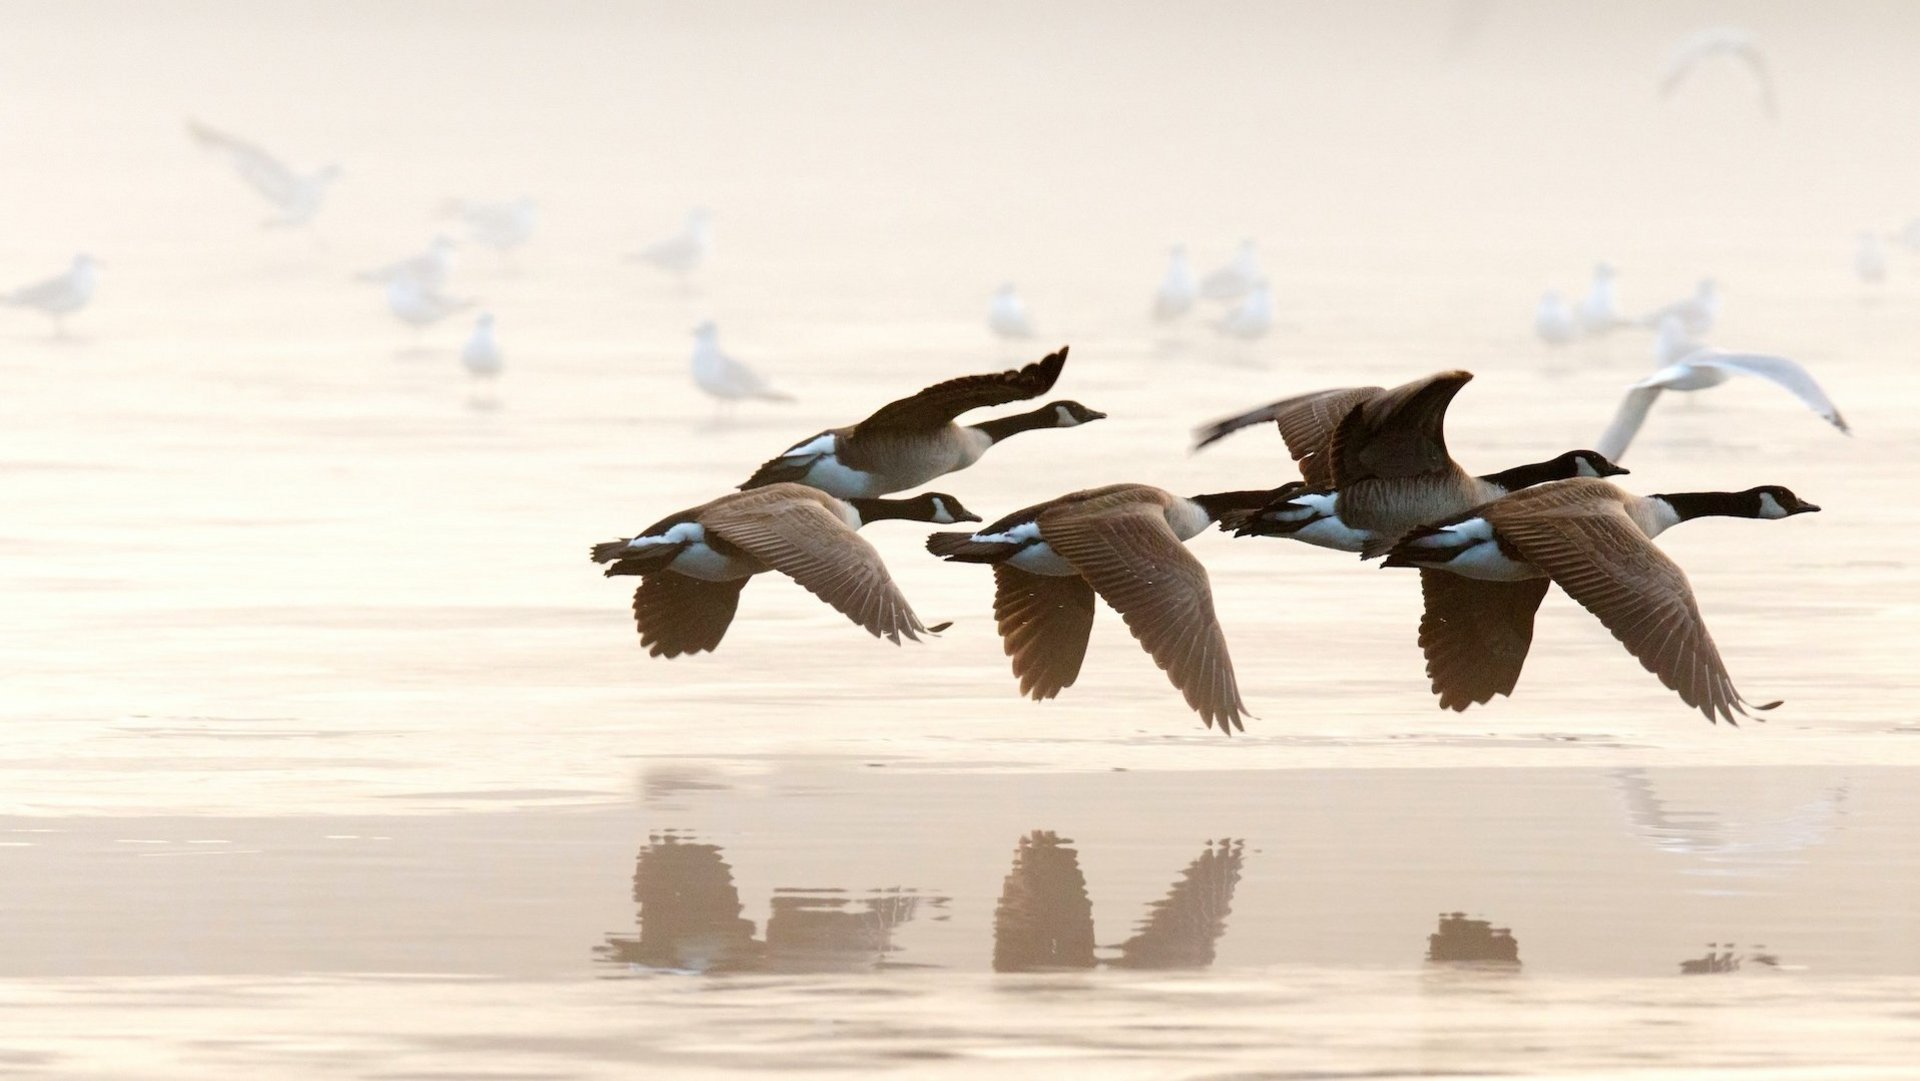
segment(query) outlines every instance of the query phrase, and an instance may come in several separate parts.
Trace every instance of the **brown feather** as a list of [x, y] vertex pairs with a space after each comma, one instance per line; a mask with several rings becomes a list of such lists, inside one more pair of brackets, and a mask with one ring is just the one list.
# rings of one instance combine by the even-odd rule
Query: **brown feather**
[[1094, 611], [1094, 591], [1081, 577], [1035, 575], [1003, 563], [993, 566], [996, 585], [994, 609], [998, 630], [1023, 694], [1040, 701], [1051, 698], [1076, 681], [1086, 652]]
[[1120, 613], [1133, 634], [1206, 723], [1230, 734], [1247, 712], [1240, 697], [1224, 637], [1214, 610], [1206, 571], [1174, 534], [1164, 515], [1172, 497], [1157, 489], [1129, 485], [1157, 495], [1151, 502], [1117, 493], [1042, 512], [1038, 520], [1042, 537], [1080, 572], [1099, 595]]
[[1447, 371], [1416, 380], [1377, 395], [1347, 413], [1334, 433], [1330, 455], [1333, 461], [1333, 486], [1344, 490], [1358, 481], [1414, 477], [1453, 469], [1444, 438], [1444, 416], [1453, 397], [1473, 376], [1466, 371]]
[[1470, 705], [1488, 702], [1495, 694], [1511, 695], [1530, 649], [1535, 614], [1551, 582], [1546, 577], [1516, 582], [1482, 581], [1435, 569], [1421, 569], [1425, 605], [1418, 640], [1427, 660], [1427, 671], [1442, 708], [1463, 711]]
[[736, 612], [739, 596], [749, 577], [720, 581], [706, 581], [664, 571], [645, 575], [635, 592], [632, 610], [642, 643], [651, 656], [674, 657], [714, 650], [722, 640]]
[[1064, 346], [1059, 350], [1021, 368], [995, 373], [965, 376], [942, 382], [885, 405], [855, 427], [853, 435], [863, 438], [880, 429], [914, 429], [939, 428], [969, 410], [1033, 398], [1049, 391], [1058, 379], [1067, 358], [1068, 348]]

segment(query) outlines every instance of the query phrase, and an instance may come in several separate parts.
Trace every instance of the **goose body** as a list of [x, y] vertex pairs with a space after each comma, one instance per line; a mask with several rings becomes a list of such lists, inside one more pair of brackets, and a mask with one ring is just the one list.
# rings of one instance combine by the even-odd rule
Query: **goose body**
[[1288, 398], [1202, 427], [1196, 447], [1203, 447], [1249, 425], [1274, 420], [1304, 479], [1300, 484], [1283, 486], [1266, 506], [1228, 512], [1220, 524], [1237, 535], [1279, 536], [1362, 555], [1379, 555], [1404, 533], [1531, 485], [1577, 476], [1598, 477], [1626, 472], [1593, 451], [1571, 451], [1548, 460], [1482, 476], [1473, 476], [1451, 459], [1445, 445], [1444, 416], [1453, 397], [1473, 376], [1466, 371], [1447, 371], [1393, 388], [1370, 387], [1342, 388]]
[[189, 121], [189, 133], [204, 148], [224, 155], [241, 179], [275, 206], [281, 216], [263, 223], [270, 227], [301, 226], [309, 223], [319, 210], [330, 187], [340, 174], [338, 167], [329, 165], [309, 174], [300, 174], [280, 160], [252, 143], [218, 131], [196, 121]]
[[642, 643], [652, 656], [672, 657], [716, 649], [732, 620], [740, 592], [750, 577], [772, 570], [783, 573], [874, 635], [897, 643], [927, 631], [900, 593], [880, 557], [855, 531], [871, 522], [890, 518], [944, 524], [980, 521], [951, 496], [932, 492], [909, 499], [842, 500], [801, 484], [780, 484], [725, 496], [665, 518], [632, 537], [593, 545], [591, 556], [611, 576], [641, 576], [632, 607]]
[[1740, 492], [1677, 493], [1636, 497], [1606, 481], [1581, 478], [1534, 486], [1410, 534], [1395, 546], [1384, 565], [1421, 568], [1425, 608], [1419, 638], [1441, 707], [1458, 710], [1513, 691], [1531, 643], [1534, 614], [1552, 582], [1595, 615], [1643, 666], [1711, 721], [1773, 708], [1778, 702], [1752, 707], [1736, 691], [1701, 616], [1684, 572], [1652, 543], [1651, 539], [1680, 522], [1707, 516], [1777, 519], [1820, 510], [1784, 488], [1769, 485]]
[[1813, 376], [1799, 363], [1784, 357], [1733, 352], [1704, 345], [1685, 336], [1678, 317], [1669, 316], [1662, 320], [1655, 356], [1665, 365], [1648, 377], [1630, 385], [1610, 425], [1595, 444], [1600, 453], [1614, 459], [1623, 456], [1657, 400], [1666, 391], [1692, 392], [1717, 386], [1738, 375], [1766, 380], [1787, 390], [1844, 434], [1851, 432], [1845, 420]]
[[1050, 699], [1077, 680], [1091, 629], [1096, 594], [1119, 612], [1134, 636], [1207, 725], [1231, 735], [1246, 714], [1213, 604], [1206, 570], [1183, 545], [1230, 509], [1258, 505], [1271, 497], [1271, 492], [1235, 492], [1184, 498], [1144, 484], [1118, 484], [1072, 493], [1023, 509], [973, 532], [938, 532], [928, 537], [928, 551], [949, 561], [993, 565], [996, 585], [994, 608], [998, 629], [1022, 694], [1038, 700]]
[[0, 302], [10, 306], [36, 309], [52, 318], [58, 332], [64, 333], [64, 317], [89, 305], [97, 289], [99, 264], [89, 255], [83, 253], [75, 257], [67, 270], [59, 274], [0, 295]]
[[944, 474], [970, 466], [997, 443], [1017, 433], [1038, 428], [1071, 428], [1106, 416], [1073, 401], [1055, 401], [1030, 412], [965, 426], [955, 423], [956, 417], [970, 410], [1037, 397], [1051, 389], [1061, 373], [1069, 351], [1066, 347], [1019, 369], [947, 380], [891, 403], [855, 425], [820, 432], [796, 444], [763, 465], [741, 486], [743, 490], [781, 482], [804, 483], [843, 498], [875, 497], [916, 487]]

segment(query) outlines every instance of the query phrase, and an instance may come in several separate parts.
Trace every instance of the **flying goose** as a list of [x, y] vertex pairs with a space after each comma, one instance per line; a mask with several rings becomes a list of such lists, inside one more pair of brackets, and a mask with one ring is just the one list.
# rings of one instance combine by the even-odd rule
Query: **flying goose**
[[975, 532], [935, 532], [926, 541], [929, 552], [951, 562], [984, 563], [995, 567], [995, 618], [1022, 694], [1044, 701], [1076, 681], [1086, 650], [1097, 594], [1121, 614], [1132, 633], [1207, 725], [1230, 735], [1247, 713], [1238, 691], [1224, 636], [1215, 615], [1206, 570], [1182, 545], [1230, 509], [1262, 505], [1272, 492], [1231, 492], [1182, 498], [1146, 484], [1118, 484], [1071, 493], [1015, 512]]
[[1701, 30], [1680, 40], [1671, 53], [1659, 86], [1660, 96], [1668, 98], [1698, 65], [1712, 57], [1722, 55], [1732, 57], [1746, 66], [1758, 84], [1762, 107], [1769, 119], [1778, 121], [1778, 109], [1773, 84], [1764, 58], [1751, 32], [1727, 26]]
[[718, 345], [716, 325], [709, 319], [694, 327], [695, 345], [691, 360], [692, 375], [696, 386], [724, 406], [744, 398], [792, 403], [793, 396], [774, 389], [759, 375], [743, 363], [721, 351]]
[[1513, 690], [1530, 646], [1534, 614], [1552, 581], [1595, 615], [1643, 666], [1711, 721], [1774, 708], [1778, 701], [1752, 707], [1736, 691], [1701, 616], [1683, 570], [1650, 541], [1677, 523], [1705, 516], [1777, 519], [1820, 510], [1781, 486], [1763, 486], [1740, 492], [1700, 492], [1635, 496], [1603, 480], [1579, 478], [1531, 487], [1412, 533], [1393, 548], [1384, 566], [1421, 568], [1425, 608], [1419, 638], [1441, 707], [1458, 711]]
[[1739, 374], [1768, 380], [1791, 392], [1841, 432], [1851, 434], [1847, 423], [1816, 381], [1800, 364], [1785, 357], [1738, 353], [1707, 346], [1685, 337], [1679, 317], [1670, 315], [1662, 319], [1656, 353], [1667, 365], [1646, 378], [1630, 385], [1610, 424], [1595, 446], [1602, 455], [1616, 459], [1622, 456], [1643, 424], [1651, 408], [1663, 391], [1696, 391], [1716, 386]]
[[786, 575], [874, 635], [897, 643], [926, 631], [893, 581], [877, 551], [853, 531], [874, 520], [897, 519], [943, 524], [981, 521], [950, 495], [929, 493], [906, 499], [839, 499], [799, 484], [778, 484], [745, 492], [735, 492], [665, 518], [635, 536], [592, 546], [592, 561], [607, 564], [605, 576], [639, 575], [643, 578], [634, 595], [633, 612], [642, 643], [652, 656], [672, 657], [716, 649], [732, 620], [741, 590], [751, 576], [774, 569]]
[[68, 269], [59, 274], [0, 295], [0, 304], [36, 309], [48, 315], [54, 322], [56, 335], [66, 336], [64, 320], [66, 316], [85, 307], [91, 300], [97, 289], [100, 264], [89, 255], [83, 253], [75, 256]]
[[988, 315], [989, 328], [998, 337], [1004, 339], [1026, 339], [1034, 336], [1034, 332], [1026, 305], [1012, 283], [1003, 283], [996, 292], [991, 302]]
[[301, 176], [284, 163], [253, 144], [190, 120], [188, 124], [190, 134], [201, 147], [226, 155], [229, 163], [244, 181], [278, 209], [281, 216], [262, 223], [267, 227], [288, 227], [308, 224], [318, 211], [329, 188], [342, 172], [337, 166], [328, 165], [309, 175]]
[[857, 424], [821, 432], [796, 444], [763, 465], [740, 487], [744, 490], [779, 482], [801, 482], [843, 498], [878, 496], [918, 486], [944, 474], [970, 466], [992, 446], [1013, 435], [1033, 429], [1074, 427], [1107, 416], [1070, 400], [1052, 402], [1032, 411], [961, 427], [954, 418], [970, 410], [1038, 397], [1053, 388], [1067, 359], [1068, 347], [1063, 348], [1019, 369], [961, 377], [930, 386], [909, 397], [889, 403]]
[[1175, 245], [1170, 251], [1167, 269], [1155, 295], [1153, 315], [1156, 322], [1167, 322], [1183, 316], [1194, 306], [1199, 294], [1199, 283], [1192, 269], [1185, 245]]
[[1468, 474], [1446, 452], [1444, 414], [1452, 398], [1474, 376], [1466, 371], [1445, 371], [1390, 389], [1375, 387], [1340, 388], [1296, 396], [1199, 428], [1196, 450], [1250, 425], [1274, 420], [1305, 481], [1279, 488], [1267, 506], [1227, 512], [1221, 528], [1239, 535], [1285, 536], [1319, 546], [1371, 556], [1382, 554], [1400, 535], [1416, 527], [1451, 516], [1524, 487], [1558, 479], [1615, 475], [1627, 472], [1591, 450], [1571, 451], [1552, 459], [1478, 477]]

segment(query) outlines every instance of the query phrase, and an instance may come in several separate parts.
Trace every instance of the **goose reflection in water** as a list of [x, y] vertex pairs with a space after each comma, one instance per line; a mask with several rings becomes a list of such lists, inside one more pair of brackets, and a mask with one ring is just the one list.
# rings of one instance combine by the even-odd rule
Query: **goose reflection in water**
[[1243, 843], [1234, 839], [1208, 843], [1161, 900], [1156, 901], [1134, 935], [1117, 947], [1117, 957], [1097, 957], [1091, 902], [1072, 842], [1049, 831], [1035, 831], [1020, 839], [995, 912], [993, 966], [1000, 973], [1092, 968], [1099, 964], [1136, 969], [1196, 968], [1211, 965], [1229, 913], [1243, 860]]
[[873, 891], [871, 896], [857, 897], [840, 890], [778, 890], [773, 897], [764, 940], [755, 938], [755, 923], [742, 917], [743, 907], [731, 872], [718, 847], [669, 833], [652, 837], [639, 853], [633, 878], [633, 897], [638, 906], [639, 937], [612, 936], [594, 952], [604, 961], [658, 971], [679, 973], [804, 972], [869, 969], [882, 966], [893, 951], [892, 931], [913, 919], [921, 903], [942, 907], [947, 899], [900, 890]]

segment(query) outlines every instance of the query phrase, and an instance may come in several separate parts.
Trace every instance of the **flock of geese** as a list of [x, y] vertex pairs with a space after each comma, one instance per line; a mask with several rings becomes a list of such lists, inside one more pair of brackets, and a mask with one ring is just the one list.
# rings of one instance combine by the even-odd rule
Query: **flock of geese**
[[[1064, 494], [973, 529], [933, 532], [925, 548], [947, 562], [991, 565], [995, 584], [993, 615], [1021, 693], [1038, 701], [1054, 697], [1078, 679], [1099, 597], [1119, 613], [1135, 638], [1209, 727], [1231, 734], [1248, 717], [1204, 568], [1183, 544], [1213, 525], [1237, 537], [1288, 538], [1419, 571], [1425, 607], [1417, 636], [1440, 707], [1457, 711], [1513, 692], [1531, 645], [1535, 612], [1553, 583], [1596, 616], [1641, 664], [1711, 721], [1747, 716], [1780, 703], [1751, 704], [1735, 690], [1682, 572], [1651, 540], [1680, 522], [1707, 516], [1778, 519], [1820, 510], [1781, 486], [1635, 496], [1605, 479], [1627, 473], [1602, 450], [1580, 450], [1478, 476], [1452, 460], [1445, 441], [1445, 411], [1472, 374], [1445, 370], [1396, 387], [1339, 388], [1298, 395], [1214, 422], [1197, 431], [1196, 450], [1247, 427], [1273, 422], [1302, 478], [1272, 488], [1181, 496], [1145, 484], [1112, 484]], [[995, 444], [1027, 430], [1080, 427], [1106, 415], [1070, 399], [968, 425], [958, 420], [970, 411], [1038, 398], [1052, 391], [1068, 360], [1066, 347], [1020, 369], [954, 378], [883, 406], [860, 422], [808, 436], [761, 465], [733, 492], [666, 517], [637, 534], [591, 547], [607, 576], [639, 576], [632, 609], [642, 645], [654, 656], [670, 658], [717, 649], [732, 622], [742, 588], [757, 573], [783, 573], [873, 635], [898, 643], [946, 628], [921, 623], [875, 549], [855, 532], [870, 522], [892, 519], [946, 525], [983, 521], [948, 493], [889, 497], [977, 463]]]

